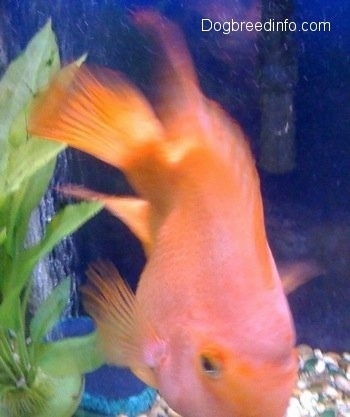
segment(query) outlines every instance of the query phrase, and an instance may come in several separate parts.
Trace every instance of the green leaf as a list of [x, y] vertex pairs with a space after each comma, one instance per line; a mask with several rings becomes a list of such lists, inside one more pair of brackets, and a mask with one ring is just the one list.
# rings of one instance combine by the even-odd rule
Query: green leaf
[[65, 376], [77, 373], [81, 374], [93, 371], [102, 365], [105, 361], [101, 352], [98, 346], [98, 341], [97, 332], [95, 331], [84, 336], [69, 338], [50, 343], [43, 343], [37, 347], [36, 362], [43, 371], [53, 376]]
[[17, 293], [11, 293], [5, 298], [2, 292], [3, 301], [0, 305], [0, 321], [1, 327], [11, 329], [15, 331], [20, 331], [23, 325], [21, 311], [21, 302], [20, 298]]
[[23, 182], [22, 186], [15, 192], [9, 195], [6, 200], [6, 204], [0, 210], [0, 225], [3, 229], [5, 234], [5, 238], [2, 242], [3, 246], [0, 246], [0, 290], [7, 294], [12, 293], [13, 279], [17, 279], [20, 258], [24, 248], [24, 242], [27, 235], [28, 226], [32, 211], [37, 207], [48, 185], [53, 173], [55, 161], [51, 161], [50, 163], [43, 166], [29, 179]]
[[[39, 203], [48, 185], [53, 173], [56, 156], [65, 146], [27, 135], [27, 114], [33, 99], [39, 90], [46, 85], [59, 68], [59, 55], [50, 21], [43, 29], [36, 34], [22, 54], [11, 64], [0, 82], [0, 327], [11, 330], [18, 336], [16, 340], [20, 363], [13, 354], [10, 360], [24, 376], [27, 372], [34, 378], [37, 370], [38, 381], [35, 377], [34, 385], [38, 382], [44, 388], [48, 386], [48, 380], [43, 371], [47, 371], [54, 385], [54, 396], [45, 399], [45, 407], [40, 412], [40, 406], [32, 412], [27, 412], [31, 404], [35, 406], [32, 396], [27, 397], [28, 387], [13, 386], [11, 404], [21, 410], [18, 414], [42, 417], [51, 416], [70, 417], [78, 405], [82, 387], [82, 379], [80, 374], [94, 369], [104, 362], [97, 345], [96, 332], [80, 337], [65, 339], [50, 343], [43, 343], [44, 336], [58, 320], [69, 298], [70, 280], [63, 281], [39, 308], [28, 327], [26, 311], [32, 271], [38, 261], [49, 253], [58, 242], [73, 232], [102, 208], [100, 203], [82, 203], [67, 207], [60, 211], [47, 226], [44, 237], [36, 244], [26, 249], [25, 244], [30, 216]], [[9, 413], [0, 398], [0, 415]], [[25, 338], [29, 327], [32, 343], [28, 345]], [[4, 383], [0, 388], [0, 392], [8, 398], [8, 392], [2, 392]], [[23, 414], [19, 400], [23, 399]], [[0, 380], [4, 373], [0, 370]], [[59, 376], [51, 378], [52, 374]], [[29, 384], [30, 378], [25, 381]]]
[[2, 227], [0, 230], [0, 245], [1, 245], [5, 242], [7, 235], [7, 231], [6, 227]]
[[50, 378], [54, 386], [54, 394], [46, 404], [45, 410], [32, 416], [33, 417], [71, 417], [79, 405], [84, 388], [84, 380], [80, 374], [72, 375], [54, 378]]
[[[25, 51], [14, 61], [9, 66], [0, 83], [0, 191], [3, 184], [3, 173], [6, 171], [9, 157], [10, 145], [9, 137], [13, 123], [39, 89], [46, 85], [54, 73], [58, 71], [59, 67], [59, 57], [58, 48], [51, 27], [50, 20], [33, 38], [28, 45]], [[16, 129], [11, 132], [16, 136], [12, 142], [16, 147], [22, 142], [26, 141], [26, 133], [22, 137]], [[22, 127], [18, 130], [24, 130], [23, 118], [19, 122]]]
[[55, 165], [55, 159], [44, 165], [29, 179], [25, 180], [16, 192], [12, 193], [9, 197], [9, 202], [6, 213], [4, 210], [4, 216], [6, 216], [7, 232], [7, 240], [6, 245], [7, 251], [14, 259], [18, 253], [23, 250], [23, 246], [27, 233], [30, 217], [33, 211], [39, 204], [48, 186], [53, 174]]
[[38, 170], [56, 158], [57, 154], [65, 148], [65, 144], [59, 144], [33, 137], [29, 137], [27, 141], [17, 148], [10, 152], [9, 156], [5, 183], [3, 185], [4, 192], [8, 194], [9, 193], [17, 190], [21, 186], [22, 182], [33, 175]]
[[0, 323], [4, 323], [9, 327], [13, 326], [17, 328], [20, 318], [16, 316], [20, 311], [17, 306], [22, 293], [29, 280], [34, 267], [39, 260], [49, 253], [58, 242], [68, 235], [72, 233], [103, 208], [102, 204], [97, 202], [83, 202], [81, 203], [67, 206], [60, 211], [47, 226], [44, 238], [37, 244], [20, 253], [13, 264], [8, 276], [6, 276], [5, 284], [2, 289], [2, 295], [3, 299], [0, 305]]
[[69, 299], [71, 283], [70, 279], [65, 279], [59, 284], [39, 307], [30, 323], [30, 333], [33, 344], [42, 342], [44, 337], [59, 319]]
[[24, 264], [29, 266], [30, 271], [38, 261], [46, 255], [64, 238], [77, 230], [84, 223], [99, 212], [104, 206], [98, 202], [82, 202], [77, 204], [67, 206], [60, 210], [46, 227], [45, 235], [41, 241], [36, 245], [30, 248], [25, 251], [23, 260]]

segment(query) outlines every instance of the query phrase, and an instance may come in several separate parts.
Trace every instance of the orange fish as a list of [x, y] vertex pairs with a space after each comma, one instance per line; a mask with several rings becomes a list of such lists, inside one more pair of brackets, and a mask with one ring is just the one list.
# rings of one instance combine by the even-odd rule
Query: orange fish
[[65, 189], [76, 197], [102, 201], [109, 210], [124, 221], [141, 241], [147, 255], [147, 262], [139, 281], [136, 294], [132, 293], [111, 263], [97, 263], [88, 270], [89, 284], [84, 290], [86, 308], [96, 321], [102, 347], [108, 362], [128, 367], [146, 383], [157, 388], [171, 407], [185, 417], [282, 417], [295, 383], [297, 368], [294, 327], [282, 285], [266, 237], [258, 175], [248, 144], [239, 126], [218, 105], [203, 95], [182, 36], [174, 25], [154, 12], [140, 12], [135, 15], [136, 24], [158, 42], [162, 56], [157, 82], [159, 91], [157, 104], [153, 108], [140, 92], [121, 75], [106, 69], [91, 70], [84, 66], [70, 65], [63, 70], [34, 106], [29, 124], [30, 132], [54, 141], [62, 142], [92, 155], [122, 170], [138, 195], [130, 198], [102, 194], [72, 186]]

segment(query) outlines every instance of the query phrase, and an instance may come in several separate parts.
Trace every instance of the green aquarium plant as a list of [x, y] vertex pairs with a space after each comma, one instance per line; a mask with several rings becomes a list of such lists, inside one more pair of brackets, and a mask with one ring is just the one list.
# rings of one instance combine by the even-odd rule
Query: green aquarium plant
[[99, 366], [103, 362], [97, 350], [95, 332], [82, 336], [50, 341], [45, 337], [59, 319], [69, 300], [70, 282], [68, 278], [62, 281], [31, 317], [28, 313], [28, 301], [31, 289], [33, 271], [38, 261], [48, 254], [59, 241], [74, 231], [101, 209], [101, 204], [85, 202], [67, 206], [57, 213], [46, 226], [44, 236], [30, 247], [26, 242], [31, 213], [36, 209], [48, 186], [53, 174], [57, 155], [64, 146], [28, 136], [26, 126], [26, 117], [28, 109], [38, 90], [45, 86], [60, 66], [58, 50], [50, 22], [31, 40], [24, 52], [9, 66], [0, 83], [0, 417], [71, 417], [78, 406], [83, 387], [83, 374]]

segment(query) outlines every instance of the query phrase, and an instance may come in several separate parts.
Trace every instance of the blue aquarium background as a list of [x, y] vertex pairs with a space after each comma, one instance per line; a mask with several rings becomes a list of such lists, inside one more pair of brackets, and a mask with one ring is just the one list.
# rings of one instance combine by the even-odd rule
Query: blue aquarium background
[[[326, 272], [291, 293], [289, 300], [296, 325], [298, 341], [324, 350], [349, 351], [350, 347], [350, 29], [350, 4], [347, 0], [285, 1], [284, 13], [298, 25], [305, 21], [330, 21], [330, 31], [297, 31], [274, 38], [264, 38], [260, 32], [241, 32], [227, 34], [201, 31], [201, 19], [228, 20], [261, 19], [260, 13], [281, 13], [266, 9], [269, 2], [253, 0], [124, 1], [116, 0], [0, 0], [0, 74], [4, 71], [9, 62], [20, 53], [34, 34], [50, 17], [59, 45], [63, 64], [67, 63], [88, 52], [88, 63], [106, 66], [122, 71], [148, 95], [152, 96], [151, 76], [155, 52], [144, 37], [130, 24], [130, 11], [142, 7], [155, 8], [177, 23], [184, 32], [197, 69], [202, 87], [208, 96], [219, 102], [241, 123], [249, 138], [258, 163], [265, 208], [267, 228], [271, 246], [278, 262], [311, 260], [317, 262]], [[77, 287], [85, 280], [84, 273], [88, 263], [98, 258], [112, 260], [134, 289], [145, 261], [140, 245], [124, 225], [106, 212], [102, 212], [56, 250], [50, 261], [50, 274], [37, 279], [37, 291], [32, 303], [39, 303], [45, 292], [45, 280], [58, 280], [69, 274], [74, 276], [76, 284], [73, 289], [74, 304], [70, 315], [74, 317], [84, 314]], [[132, 193], [122, 174], [89, 156], [69, 149], [59, 159], [54, 183], [78, 183], [99, 191], [120, 194]], [[143, 389], [142, 383], [121, 371], [106, 367], [87, 379], [87, 391], [107, 398], [126, 397]], [[289, 120], [288, 129], [281, 133], [281, 150], [269, 149], [283, 155], [285, 142], [292, 143], [285, 169], [272, 170], [262, 160], [262, 131], [269, 125], [272, 130], [281, 123], [281, 114]], [[67, 201], [51, 189], [41, 207], [42, 219]], [[288, 111], [266, 112], [266, 108], [277, 108], [270, 100], [275, 95], [283, 103], [292, 104]]]

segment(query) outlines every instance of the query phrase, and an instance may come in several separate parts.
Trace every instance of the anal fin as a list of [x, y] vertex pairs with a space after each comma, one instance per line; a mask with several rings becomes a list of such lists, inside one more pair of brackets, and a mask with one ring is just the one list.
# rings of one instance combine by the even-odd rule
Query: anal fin
[[141, 242], [147, 256], [152, 249], [153, 243], [153, 239], [150, 226], [150, 213], [151, 209], [150, 205], [147, 201], [140, 198], [132, 197], [121, 197], [99, 193], [79, 186], [69, 185], [58, 188], [59, 190], [68, 195], [81, 199], [102, 202], [107, 210], [124, 222]]

